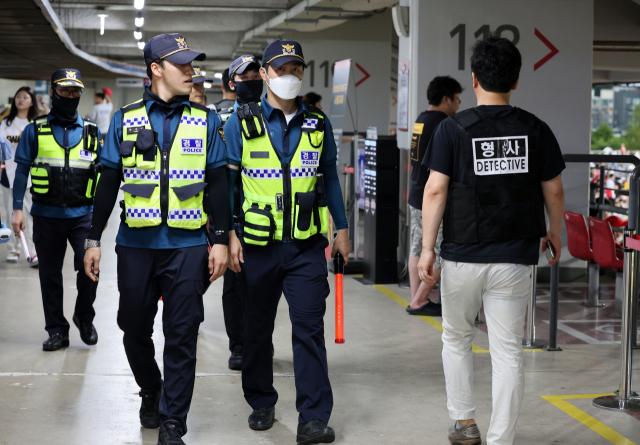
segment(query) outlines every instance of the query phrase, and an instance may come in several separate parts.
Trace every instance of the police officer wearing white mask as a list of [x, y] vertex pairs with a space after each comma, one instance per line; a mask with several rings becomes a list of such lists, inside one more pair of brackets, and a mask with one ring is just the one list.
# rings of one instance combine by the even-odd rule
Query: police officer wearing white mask
[[[246, 321], [242, 367], [243, 395], [253, 410], [248, 420], [249, 428], [256, 430], [267, 430], [273, 426], [278, 395], [273, 385], [272, 335], [279, 300], [283, 292], [289, 304], [291, 321], [298, 418], [297, 443], [329, 443], [335, 440], [335, 432], [327, 425], [333, 406], [333, 398], [328, 372], [323, 320], [329, 288], [324, 250], [329, 241], [321, 234], [327, 231], [327, 207], [333, 216], [338, 232], [333, 245], [332, 257], [339, 251], [347, 260], [350, 249], [347, 233], [348, 229], [336, 167], [337, 152], [328, 118], [318, 108], [307, 108], [298, 96], [306, 64], [300, 43], [279, 40], [269, 44], [264, 51], [260, 73], [268, 88], [260, 103], [245, 103], [230, 117], [224, 129], [228, 147], [231, 185], [240, 169], [242, 175], [243, 197], [240, 241], [234, 232], [230, 232], [230, 267], [237, 272], [244, 270], [246, 293], [243, 297]], [[319, 177], [324, 176], [324, 188]]]
[[[450, 116], [437, 127], [422, 163], [431, 170], [423, 198], [423, 249], [418, 265], [419, 276], [428, 286], [434, 283], [435, 242], [439, 227], [444, 215], [443, 240], [441, 247], [442, 267], [441, 296], [443, 323], [443, 358], [449, 414], [456, 422], [449, 432], [450, 444], [480, 445], [480, 431], [475, 421], [475, 403], [473, 395], [473, 360], [472, 343], [475, 332], [474, 320], [483, 303], [489, 337], [493, 380], [492, 396], [493, 411], [486, 439], [488, 445], [509, 445], [513, 443], [516, 423], [524, 394], [523, 350], [522, 345], [525, 314], [530, 295], [533, 266], [538, 264], [541, 238], [544, 252], [549, 241], [555, 249], [555, 257], [548, 264], [555, 264], [559, 260], [561, 247], [560, 235], [564, 201], [561, 173], [565, 166], [559, 146], [549, 126], [529, 112], [510, 105], [511, 94], [518, 86], [522, 59], [519, 51], [509, 40], [491, 37], [476, 43], [471, 56], [472, 78], [478, 106]], [[545, 226], [545, 207], [550, 224]]]

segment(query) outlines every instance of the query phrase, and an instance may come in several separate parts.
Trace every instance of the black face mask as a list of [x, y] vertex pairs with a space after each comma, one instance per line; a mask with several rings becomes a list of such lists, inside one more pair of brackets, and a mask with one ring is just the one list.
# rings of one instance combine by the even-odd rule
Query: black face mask
[[53, 116], [60, 120], [63, 125], [66, 126], [76, 122], [78, 116], [77, 109], [80, 99], [80, 97], [74, 98], [68, 98], [58, 95], [55, 89], [53, 95], [51, 96], [52, 102], [52, 107], [51, 112]]
[[263, 80], [248, 80], [250, 81], [238, 82], [234, 82], [234, 85], [236, 93], [236, 99], [239, 104], [243, 104], [251, 102], [259, 102], [262, 94], [263, 88]]

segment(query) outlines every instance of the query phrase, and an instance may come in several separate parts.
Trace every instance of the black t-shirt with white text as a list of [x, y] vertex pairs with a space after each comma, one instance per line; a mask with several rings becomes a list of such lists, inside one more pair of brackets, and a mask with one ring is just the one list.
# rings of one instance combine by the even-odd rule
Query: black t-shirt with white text
[[444, 112], [438, 111], [424, 111], [419, 115], [413, 128], [410, 153], [411, 161], [411, 187], [409, 193], [408, 204], [417, 209], [422, 209], [424, 188], [428, 179], [428, 169], [421, 164], [428, 145], [433, 133], [437, 127], [447, 116]]
[[[540, 239], [535, 238], [497, 242], [484, 242], [472, 244], [462, 244], [446, 241], [442, 241], [441, 252], [441, 257], [446, 260], [451, 261], [473, 263], [503, 263], [533, 265], [537, 265], [540, 254]], [[446, 119], [436, 129], [427, 148], [423, 161], [423, 167], [449, 176], [452, 182], [459, 182], [467, 174], [462, 156], [455, 156], [454, 153], [462, 153], [461, 139], [456, 123], [451, 119]], [[566, 168], [559, 145], [553, 133], [547, 124], [539, 119], [540, 127], [540, 177], [543, 182], [556, 178]], [[504, 118], [512, 112], [513, 107], [507, 105], [477, 106], [479, 111], [493, 118]]]

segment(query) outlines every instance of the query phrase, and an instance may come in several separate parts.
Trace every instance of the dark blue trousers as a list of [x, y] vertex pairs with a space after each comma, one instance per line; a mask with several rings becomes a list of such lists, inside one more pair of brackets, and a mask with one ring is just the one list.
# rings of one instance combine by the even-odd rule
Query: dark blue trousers
[[333, 397], [328, 375], [328, 369], [324, 335], [324, 317], [326, 309], [326, 299], [330, 292], [327, 276], [327, 266], [324, 250], [329, 243], [323, 236], [317, 235], [308, 240], [285, 243], [273, 243], [268, 246], [254, 246], [243, 243], [246, 292], [243, 301], [245, 312], [245, 338], [243, 354], [242, 379], [245, 398], [253, 409], [276, 405], [279, 396], [273, 385], [272, 337], [278, 303], [282, 292], [287, 300], [292, 328], [292, 338], [296, 392], [296, 407], [299, 414], [299, 422], [305, 423], [316, 418], [328, 423], [333, 405]]
[[163, 297], [163, 329], [165, 344], [163, 357], [165, 389], [160, 402], [161, 423], [170, 419], [178, 421], [186, 433], [186, 421], [192, 398], [195, 380], [197, 340], [199, 325], [204, 320], [203, 295], [203, 278], [207, 264], [207, 245], [176, 249], [150, 249], [130, 248], [117, 245], [116, 250], [118, 257], [118, 285], [120, 296], [117, 323], [124, 333], [123, 341], [127, 357], [137, 383], [143, 389], [147, 390], [159, 388], [161, 374], [155, 359], [155, 350], [152, 338], [154, 319], [158, 309], [159, 297]]
[[223, 312], [226, 331], [229, 339], [229, 351], [238, 346], [242, 347], [244, 343], [244, 326], [242, 302], [243, 288], [245, 287], [241, 280], [244, 273], [243, 269], [239, 274], [227, 268], [224, 277], [222, 301]]
[[88, 236], [93, 215], [90, 213], [84, 216], [72, 218], [52, 218], [33, 215], [33, 239], [38, 255], [40, 284], [46, 324], [45, 328], [50, 336], [59, 333], [66, 336], [69, 332], [69, 323], [64, 316], [63, 305], [63, 277], [62, 272], [68, 240], [74, 252], [74, 269], [77, 273], [76, 278], [77, 296], [74, 313], [83, 323], [92, 323], [95, 316], [93, 305], [96, 297], [97, 283], [92, 281], [84, 272], [83, 260], [85, 252], [84, 243]]

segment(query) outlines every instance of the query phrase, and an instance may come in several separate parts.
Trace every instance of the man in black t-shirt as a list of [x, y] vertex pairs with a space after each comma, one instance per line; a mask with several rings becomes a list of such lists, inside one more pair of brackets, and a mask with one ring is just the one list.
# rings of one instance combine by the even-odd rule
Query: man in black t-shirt
[[[427, 97], [430, 105], [427, 110], [419, 115], [414, 125], [411, 146], [411, 185], [408, 202], [410, 207], [410, 225], [411, 243], [409, 259], [409, 272], [412, 298], [410, 304], [406, 309], [409, 314], [416, 315], [441, 316], [441, 306], [438, 302], [430, 301], [429, 296], [435, 284], [429, 285], [421, 281], [418, 274], [417, 266], [422, 250], [422, 205], [424, 188], [428, 178], [428, 169], [421, 165], [425, 151], [435, 129], [444, 119], [456, 113], [461, 103], [459, 95], [463, 90], [459, 82], [448, 76], [438, 76], [431, 81], [427, 89]], [[442, 235], [440, 231], [435, 247], [436, 255], [436, 262], [434, 266], [436, 283], [440, 277], [440, 259], [438, 255]]]
[[[439, 226], [444, 217], [444, 240], [441, 247], [442, 265], [441, 297], [443, 321], [443, 357], [449, 414], [457, 422], [449, 431], [450, 443], [481, 444], [481, 434], [475, 422], [475, 404], [472, 391], [474, 321], [480, 307], [484, 305], [492, 364], [492, 416], [486, 439], [488, 445], [508, 445], [513, 443], [516, 422], [524, 395], [524, 378], [522, 348], [525, 314], [530, 295], [533, 266], [538, 263], [541, 237], [543, 252], [549, 240], [555, 248], [555, 257], [548, 264], [558, 263], [561, 249], [560, 235], [564, 201], [561, 173], [565, 167], [559, 146], [549, 127], [530, 113], [509, 105], [511, 94], [517, 87], [522, 60], [519, 51], [509, 40], [492, 37], [476, 43], [471, 58], [473, 84], [478, 106], [450, 117], [437, 126], [422, 163], [430, 171], [423, 202], [423, 250], [418, 266], [420, 278], [427, 284], [434, 283], [435, 242]], [[549, 222], [545, 229], [545, 207]]]

